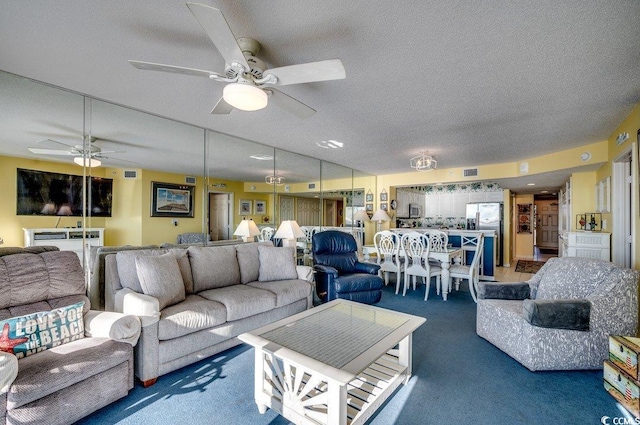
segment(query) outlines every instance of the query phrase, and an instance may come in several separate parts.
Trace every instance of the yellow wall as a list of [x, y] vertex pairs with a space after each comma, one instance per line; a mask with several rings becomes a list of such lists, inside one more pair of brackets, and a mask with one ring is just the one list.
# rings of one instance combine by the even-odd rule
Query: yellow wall
[[571, 179], [571, 202], [573, 214], [570, 218], [572, 231], [577, 229], [577, 224], [576, 215], [586, 213], [595, 212], [595, 192], [596, 172], [584, 172], [582, 173], [573, 173]]
[[[534, 253], [533, 247], [534, 247], [533, 233], [517, 233], [517, 226], [514, 226], [513, 230], [514, 236], [514, 254], [516, 258], [529, 259], [533, 259]], [[514, 223], [517, 223], [517, 217], [518, 211], [517, 204], [531, 204], [533, 210], [534, 199], [534, 195], [515, 195], [514, 200], [513, 216], [512, 219]]]

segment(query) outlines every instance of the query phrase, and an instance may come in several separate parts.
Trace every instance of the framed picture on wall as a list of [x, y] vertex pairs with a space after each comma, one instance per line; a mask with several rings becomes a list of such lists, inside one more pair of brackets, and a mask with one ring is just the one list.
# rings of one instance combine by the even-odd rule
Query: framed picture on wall
[[168, 183], [152, 182], [151, 198], [151, 217], [194, 217], [194, 211], [193, 211], [195, 187], [190, 185], [183, 185]]
[[532, 204], [518, 204], [518, 233], [532, 233], [531, 219], [532, 209]]
[[373, 212], [373, 204], [371, 203], [367, 203], [365, 208], [367, 212]]
[[251, 215], [252, 213], [252, 201], [250, 200], [240, 200], [239, 203], [239, 215], [245, 216], [247, 215]]
[[261, 215], [266, 213], [266, 201], [258, 200], [256, 200], [255, 203], [255, 209], [254, 214], [257, 215]]
[[385, 211], [389, 210], [388, 209], [388, 204], [385, 202], [380, 204], [380, 208]]

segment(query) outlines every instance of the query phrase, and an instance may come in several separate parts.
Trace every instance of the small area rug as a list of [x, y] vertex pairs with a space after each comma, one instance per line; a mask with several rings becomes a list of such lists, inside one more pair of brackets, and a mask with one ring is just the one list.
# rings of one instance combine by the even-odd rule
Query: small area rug
[[537, 273], [540, 268], [544, 265], [544, 262], [540, 261], [518, 260], [515, 268], [515, 272], [528, 273], [533, 273], [533, 274]]

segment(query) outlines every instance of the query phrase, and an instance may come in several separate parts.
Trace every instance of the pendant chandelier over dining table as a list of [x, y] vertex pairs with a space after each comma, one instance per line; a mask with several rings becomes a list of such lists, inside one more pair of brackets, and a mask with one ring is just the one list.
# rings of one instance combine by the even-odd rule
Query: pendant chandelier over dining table
[[428, 151], [421, 151], [420, 155], [411, 158], [410, 162], [410, 166], [417, 171], [422, 172], [431, 171], [437, 167], [437, 161], [435, 157], [431, 155], [428, 155]]

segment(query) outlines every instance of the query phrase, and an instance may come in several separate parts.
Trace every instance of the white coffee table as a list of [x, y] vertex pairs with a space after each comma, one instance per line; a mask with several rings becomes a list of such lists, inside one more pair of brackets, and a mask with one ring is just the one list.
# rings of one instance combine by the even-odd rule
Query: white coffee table
[[255, 400], [261, 414], [270, 407], [295, 424], [363, 424], [376, 411], [401, 383], [406, 383], [411, 375], [412, 349], [412, 332], [425, 322], [424, 318], [345, 300], [338, 299], [239, 336], [239, 339], [255, 347]]

